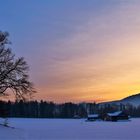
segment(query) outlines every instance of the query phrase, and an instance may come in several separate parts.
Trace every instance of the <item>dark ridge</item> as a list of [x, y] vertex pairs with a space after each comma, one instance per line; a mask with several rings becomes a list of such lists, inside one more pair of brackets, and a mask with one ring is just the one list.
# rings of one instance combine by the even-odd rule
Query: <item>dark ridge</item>
[[134, 95], [132, 95], [122, 99], [121, 101], [128, 100], [136, 98], [140, 98], [140, 93]]

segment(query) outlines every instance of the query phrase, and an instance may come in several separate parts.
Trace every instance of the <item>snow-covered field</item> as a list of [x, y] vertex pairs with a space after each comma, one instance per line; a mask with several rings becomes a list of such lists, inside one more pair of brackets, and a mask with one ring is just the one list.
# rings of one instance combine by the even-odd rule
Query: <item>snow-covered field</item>
[[101, 122], [103, 121], [97, 122], [87, 122], [86, 123], [84, 119], [22, 119], [13, 118], [9, 119], [10, 126], [16, 127], [14, 129], [12, 128], [8, 128], [0, 125], [0, 140], [58, 140], [108, 140], [140, 140], [140, 119], [131, 119], [131, 121], [125, 122]]

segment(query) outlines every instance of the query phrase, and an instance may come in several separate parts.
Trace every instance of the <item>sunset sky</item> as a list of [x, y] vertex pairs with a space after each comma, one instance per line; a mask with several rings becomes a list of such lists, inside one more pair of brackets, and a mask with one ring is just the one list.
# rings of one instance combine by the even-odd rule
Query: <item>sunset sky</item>
[[40, 99], [57, 102], [66, 102], [70, 101], [77, 102], [90, 102], [94, 101], [99, 102], [119, 99], [140, 92], [140, 0], [23, 0], [0, 0], [0, 30], [10, 32], [10, 39], [12, 43], [11, 47], [16, 56], [24, 56], [30, 67], [30, 79], [34, 82], [37, 92], [34, 96], [34, 99]]

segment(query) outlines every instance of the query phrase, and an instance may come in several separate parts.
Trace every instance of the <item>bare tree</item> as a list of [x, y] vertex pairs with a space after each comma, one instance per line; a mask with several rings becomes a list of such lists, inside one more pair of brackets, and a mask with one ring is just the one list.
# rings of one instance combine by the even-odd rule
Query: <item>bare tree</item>
[[24, 99], [30, 95], [35, 92], [33, 86], [33, 84], [29, 81], [29, 77], [28, 72], [29, 68], [26, 62], [23, 57], [19, 58], [15, 58], [15, 56], [12, 52], [11, 49], [6, 47], [7, 46], [5, 45], [10, 43], [8, 38], [9, 36], [10, 35], [6, 32], [1, 32], [0, 30], [0, 95], [2, 96], [9, 95], [9, 93], [14, 93], [16, 99]]

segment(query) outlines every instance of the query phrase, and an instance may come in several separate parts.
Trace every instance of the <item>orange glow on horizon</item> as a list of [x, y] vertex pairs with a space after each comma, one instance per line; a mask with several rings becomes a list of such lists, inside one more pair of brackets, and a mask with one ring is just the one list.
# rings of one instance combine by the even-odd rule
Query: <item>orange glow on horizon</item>
[[[136, 0], [137, 1], [126, 0], [102, 2], [98, 0], [85, 2], [78, 1], [76, 2], [70, 0], [66, 2], [51, 2], [47, 1], [46, 4], [31, 4], [33, 2], [28, 2], [29, 4], [16, 4], [12, 3], [11, 10], [7, 10], [7, 4], [2, 5], [1, 12], [4, 16], [1, 16], [1, 26], [10, 33], [10, 38], [13, 43], [11, 47], [16, 56], [24, 56], [30, 67], [30, 74], [31, 80], [34, 84], [37, 92], [34, 96], [33, 100], [40, 100], [42, 99], [47, 101], [62, 102], [103, 102], [107, 101], [118, 100], [133, 94], [136, 94], [140, 92], [140, 1]], [[12, 18], [14, 22], [10, 22]]]

